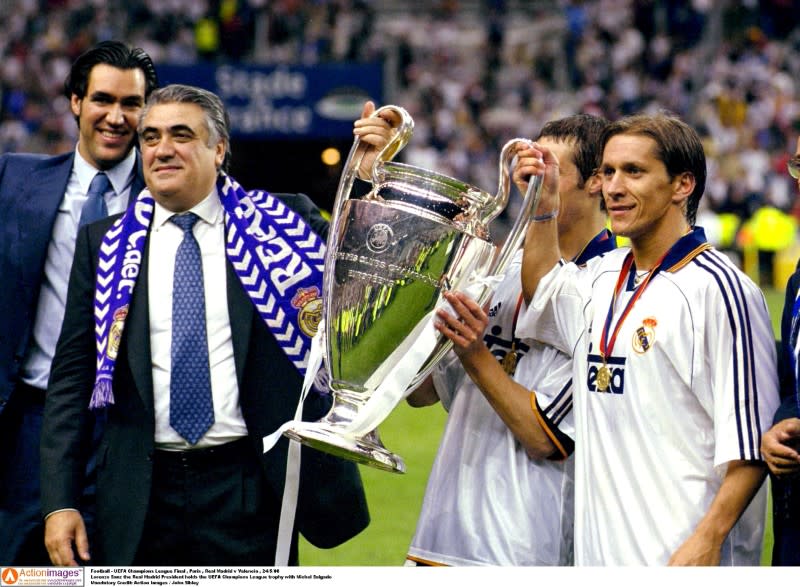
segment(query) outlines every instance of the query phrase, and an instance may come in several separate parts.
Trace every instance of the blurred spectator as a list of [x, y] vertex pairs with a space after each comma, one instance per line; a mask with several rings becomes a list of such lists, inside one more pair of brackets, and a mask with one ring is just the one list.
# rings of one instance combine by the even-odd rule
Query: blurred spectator
[[534, 136], [546, 120], [582, 111], [614, 118], [637, 111], [672, 110], [702, 131], [709, 159], [709, 213], [733, 213], [743, 222], [765, 203], [784, 211], [798, 211], [797, 196], [782, 160], [800, 128], [800, 59], [800, 27], [796, 27], [797, 1], [778, 0], [734, 0], [723, 4], [705, 0], [663, 3], [650, 0], [443, 0], [427, 3], [378, 2], [374, 0], [135, 0], [111, 6], [101, 0], [8, 0], [0, 8], [5, 33], [0, 42], [0, 152], [22, 150], [54, 153], [69, 150], [77, 139], [65, 105], [58, 102], [58, 83], [71, 60], [93, 43], [107, 37], [125, 38], [148, 51], [156, 63], [226, 62], [299, 63], [307, 65], [332, 60], [366, 61], [384, 59], [393, 65], [386, 101], [406, 107], [418, 123], [415, 137], [402, 156], [490, 191], [496, 183], [498, 153], [505, 142], [516, 136]]

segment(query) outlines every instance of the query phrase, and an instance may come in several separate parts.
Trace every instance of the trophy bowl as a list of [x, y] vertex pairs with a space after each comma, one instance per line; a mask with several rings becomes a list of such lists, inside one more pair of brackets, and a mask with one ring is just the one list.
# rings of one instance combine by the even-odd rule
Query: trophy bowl
[[508, 142], [501, 153], [499, 189], [496, 196], [446, 175], [389, 160], [409, 141], [414, 122], [404, 109], [387, 105], [372, 115], [377, 116], [385, 109], [395, 109], [402, 122], [392, 140], [378, 156], [372, 169], [372, 189], [360, 198], [352, 195], [358, 161], [354, 161], [358, 140], [354, 144], [344, 168], [334, 206], [330, 236], [326, 250], [322, 318], [320, 333], [333, 404], [327, 415], [317, 422], [294, 422], [283, 434], [306, 445], [376, 468], [401, 473], [405, 471], [404, 459], [383, 447], [376, 428], [406, 395], [427, 376], [453, 344], [434, 330], [435, 311], [445, 303], [442, 293], [450, 289], [468, 291], [482, 304], [492, 292], [486, 278], [503, 272], [522, 240], [530, 212], [538, 201], [540, 179], [531, 180], [519, 215], [500, 253], [490, 238], [488, 225], [507, 205], [510, 182], [509, 166], [520, 138]]

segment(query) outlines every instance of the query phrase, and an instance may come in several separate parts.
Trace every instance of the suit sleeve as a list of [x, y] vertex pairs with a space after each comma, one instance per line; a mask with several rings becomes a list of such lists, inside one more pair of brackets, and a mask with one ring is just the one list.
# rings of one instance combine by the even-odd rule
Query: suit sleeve
[[792, 356], [794, 352], [790, 344], [793, 308], [800, 284], [800, 271], [796, 270], [787, 283], [781, 323], [781, 340], [778, 347], [778, 364], [781, 404], [774, 417], [774, 423], [793, 417], [800, 417], [800, 412], [798, 408], [796, 395], [797, 391], [795, 376], [792, 370]]
[[83, 489], [86, 466], [91, 450], [92, 417], [88, 407], [95, 377], [95, 351], [93, 311], [94, 285], [94, 273], [87, 229], [81, 229], [77, 239], [75, 256], [70, 276], [65, 315], [51, 370], [44, 411], [41, 446], [41, 498], [43, 515], [64, 508], [78, 508]]
[[[309, 447], [302, 447], [300, 488], [298, 500], [297, 527], [301, 534], [313, 545], [319, 548], [332, 548], [350, 539], [368, 526], [370, 519], [364, 488], [357, 465], [349, 461]], [[303, 194], [273, 194], [300, 215], [323, 240], [327, 240], [329, 224], [309, 197]], [[316, 421], [327, 413], [331, 405], [331, 397], [311, 393], [304, 404], [303, 419], [307, 421]]]

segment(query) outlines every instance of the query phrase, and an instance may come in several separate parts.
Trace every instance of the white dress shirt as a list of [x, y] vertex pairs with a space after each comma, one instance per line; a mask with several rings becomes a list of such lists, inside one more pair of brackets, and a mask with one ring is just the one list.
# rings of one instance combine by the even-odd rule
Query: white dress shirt
[[149, 285], [148, 299], [155, 413], [155, 440], [158, 448], [164, 450], [183, 450], [223, 444], [248, 434], [240, 407], [226, 288], [226, 261], [223, 210], [216, 189], [190, 211], [201, 219], [195, 224], [193, 231], [201, 250], [203, 270], [211, 383], [215, 422], [194, 447], [173, 430], [169, 423], [171, 361], [172, 303], [174, 268], [177, 249], [183, 239], [183, 230], [168, 220], [174, 214], [156, 203], [149, 238], [148, 273]]

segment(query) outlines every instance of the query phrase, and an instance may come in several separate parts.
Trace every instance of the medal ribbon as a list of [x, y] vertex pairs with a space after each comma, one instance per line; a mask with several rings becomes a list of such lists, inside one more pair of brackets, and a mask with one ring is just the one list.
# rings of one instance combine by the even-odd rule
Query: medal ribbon
[[603, 359], [603, 364], [605, 365], [612, 352], [618, 334], [624, 321], [631, 310], [633, 306], [642, 294], [652, 278], [657, 274], [669, 250], [660, 259], [631, 297], [628, 302], [614, 328], [610, 340], [608, 336], [616, 305], [617, 298], [628, 278], [629, 273], [633, 264], [633, 259], [632, 252], [629, 252], [625, 259], [617, 281], [603, 329], [601, 333], [600, 348], [600, 353]]
[[516, 339], [515, 334], [518, 317], [523, 299], [523, 294], [520, 294], [517, 303], [512, 323], [511, 342], [511, 347], [502, 360], [502, 364], [505, 371], [510, 375], [514, 374], [517, 362]]

